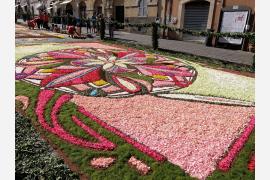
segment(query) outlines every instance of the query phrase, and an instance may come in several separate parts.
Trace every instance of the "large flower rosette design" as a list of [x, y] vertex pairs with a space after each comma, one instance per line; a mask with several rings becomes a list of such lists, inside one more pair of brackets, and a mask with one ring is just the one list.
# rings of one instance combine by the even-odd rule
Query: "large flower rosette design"
[[92, 48], [77, 48], [75, 49], [69, 49], [46, 52], [28, 56], [20, 60], [16, 66], [16, 79], [26, 81], [40, 86], [46, 89], [59, 89], [63, 91], [76, 93], [88, 96], [96, 96], [119, 97], [131, 96], [137, 94], [153, 94], [187, 87], [193, 83], [197, 76], [197, 71], [192, 67], [182, 62], [178, 59], [174, 59], [159, 55], [153, 54], [148, 54], [142, 51], [133, 50], [129, 49], [125, 51], [117, 50], [108, 50]]

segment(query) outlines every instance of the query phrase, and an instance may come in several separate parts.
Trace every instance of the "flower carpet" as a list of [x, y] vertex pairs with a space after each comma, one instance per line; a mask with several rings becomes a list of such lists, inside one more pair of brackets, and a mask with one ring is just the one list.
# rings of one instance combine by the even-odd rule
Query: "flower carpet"
[[209, 69], [185, 60], [124, 47], [112, 46], [98, 42], [92, 43], [64, 43], [61, 49], [60, 44], [33, 45], [38, 48], [27, 53], [23, 50], [31, 47], [23, 46], [17, 47], [16, 54], [16, 108], [27, 116], [31, 118], [34, 126], [59, 150], [63, 152], [68, 160], [77, 166], [80, 174], [85, 174], [92, 179], [101, 179], [123, 177], [130, 179], [162, 179], [166, 177], [170, 179], [208, 179], [233, 178], [239, 160], [247, 163], [240, 163], [244, 173], [240, 177], [253, 179], [254, 175], [254, 159], [251, 154], [255, 150], [253, 141], [255, 120], [254, 97], [254, 79]]
[[56, 33], [47, 33], [46, 31], [40, 30], [30, 30], [26, 27], [21, 25], [16, 24], [15, 27], [16, 25], [16, 30], [15, 35], [16, 39], [19, 38], [39, 38], [37, 39], [46, 38], [63, 38], [63, 36]]

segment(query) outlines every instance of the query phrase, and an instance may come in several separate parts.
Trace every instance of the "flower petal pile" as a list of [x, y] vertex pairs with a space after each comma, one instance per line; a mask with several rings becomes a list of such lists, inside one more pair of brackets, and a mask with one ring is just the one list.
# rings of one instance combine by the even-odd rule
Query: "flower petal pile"
[[94, 167], [95, 168], [101, 168], [105, 169], [103, 168], [108, 168], [116, 159], [112, 157], [101, 157], [97, 158], [93, 158], [90, 162], [90, 165]]
[[137, 159], [133, 156], [129, 159], [128, 164], [133, 167], [138, 171], [141, 173], [139, 174], [145, 175], [149, 172], [151, 168], [141, 161]]

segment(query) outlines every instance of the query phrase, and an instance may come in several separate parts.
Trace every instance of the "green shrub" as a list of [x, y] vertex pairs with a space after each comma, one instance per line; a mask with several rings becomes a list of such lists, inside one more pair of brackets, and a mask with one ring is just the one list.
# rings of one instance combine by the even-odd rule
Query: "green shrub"
[[15, 122], [16, 122], [15, 129], [15, 143], [16, 141], [15, 150], [15, 179], [30, 179], [28, 180], [36, 179], [55, 179], [59, 180], [64, 179], [68, 180], [68, 179], [72, 180], [79, 179], [79, 176], [71, 171], [64, 163], [64, 161], [59, 158], [53, 151], [53, 150], [45, 141], [40, 138], [38, 132], [37, 134], [35, 130], [29, 121], [19, 114], [17, 112]]

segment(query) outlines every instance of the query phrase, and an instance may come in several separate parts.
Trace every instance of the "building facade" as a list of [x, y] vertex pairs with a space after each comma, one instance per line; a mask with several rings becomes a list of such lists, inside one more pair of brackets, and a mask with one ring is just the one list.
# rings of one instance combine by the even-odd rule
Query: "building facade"
[[[239, 6], [247, 8], [251, 10], [251, 14], [249, 18], [248, 27], [245, 31], [255, 31], [255, 23], [254, 19], [255, 13], [255, 0], [20, 0], [20, 5], [24, 11], [30, 10], [34, 14], [38, 14], [38, 7], [43, 6], [47, 9], [51, 16], [61, 16], [69, 14], [77, 18], [86, 18], [90, 17], [94, 14], [102, 13], [106, 17], [112, 16], [116, 20], [119, 22], [140, 23], [149, 23], [154, 22], [157, 17], [160, 19], [160, 23], [173, 27], [201, 31], [205, 31], [210, 29], [215, 32], [219, 32], [222, 19], [222, 11], [227, 8]], [[183, 34], [178, 32], [162, 31], [161, 34], [164, 38], [195, 41], [204, 41], [205, 37], [199, 37]], [[132, 32], [145, 33], [149, 33], [149, 29], [137, 28], [125, 28]], [[215, 38], [211, 44], [215, 45], [217, 41]]]
[[[254, 32], [255, 30], [255, 0], [162, 0], [161, 17], [161, 21], [162, 23], [172, 27], [201, 31], [211, 30], [215, 32], [219, 32], [222, 21], [222, 11], [226, 9], [232, 10], [239, 7], [241, 8], [250, 9], [251, 14], [248, 19], [248, 28], [244, 30]], [[204, 42], [206, 37], [193, 36], [181, 33], [164, 31], [162, 34], [164, 38], [172, 39], [176, 39], [188, 41], [199, 41]], [[217, 45], [217, 39], [213, 39], [212, 44], [213, 46]]]

